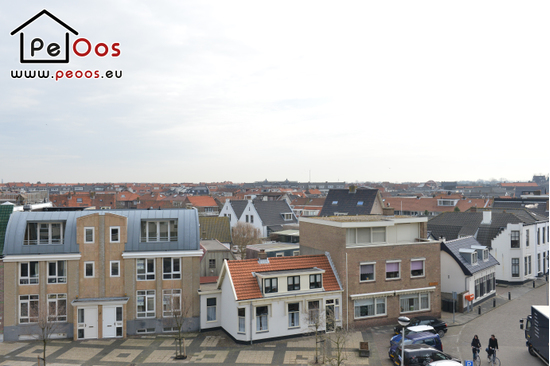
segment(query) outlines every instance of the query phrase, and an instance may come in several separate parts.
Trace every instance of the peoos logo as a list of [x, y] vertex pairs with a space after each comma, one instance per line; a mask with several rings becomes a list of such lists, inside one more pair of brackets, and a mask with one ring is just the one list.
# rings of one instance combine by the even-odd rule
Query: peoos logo
[[[24, 64], [68, 64], [72, 55], [82, 58], [93, 55], [101, 58], [105, 57], [116, 58], [120, 56], [120, 43], [107, 44], [102, 42], [94, 44], [86, 38], [76, 38], [80, 33], [48, 11], [44, 9], [12, 31], [11, 36], [19, 35], [19, 63]], [[90, 79], [122, 77], [122, 70], [108, 70], [104, 72], [97, 70], [55, 70], [55, 76], [50, 74], [49, 70], [15, 70], [11, 70], [11, 76], [16, 79], [53, 78], [57, 81], [63, 78]], [[45, 23], [55, 30], [46, 37], [40, 36], [40, 32], [32, 28], [39, 21], [43, 27]], [[74, 43], [70, 41], [72, 35], [75, 39]]]

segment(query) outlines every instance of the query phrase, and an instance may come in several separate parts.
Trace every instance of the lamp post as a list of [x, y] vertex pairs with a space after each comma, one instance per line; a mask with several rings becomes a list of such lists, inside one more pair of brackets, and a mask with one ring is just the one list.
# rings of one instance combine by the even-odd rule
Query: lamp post
[[402, 331], [401, 350], [401, 366], [405, 365], [404, 364], [404, 343], [405, 331], [405, 327], [409, 325], [410, 321], [410, 320], [408, 317], [402, 316], [398, 318], [399, 325], [400, 324], [402, 327]]

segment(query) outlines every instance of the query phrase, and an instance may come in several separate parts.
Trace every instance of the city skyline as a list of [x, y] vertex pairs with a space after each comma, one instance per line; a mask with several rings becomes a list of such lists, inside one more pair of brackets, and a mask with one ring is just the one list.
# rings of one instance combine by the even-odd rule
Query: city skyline
[[[5, 182], [25, 181], [80, 182], [251, 182], [260, 180], [408, 182], [506, 179], [512, 182], [530, 180], [534, 174], [548, 174], [548, 161], [543, 140], [549, 131], [547, 108], [550, 52], [544, 45], [550, 28], [546, 18], [550, 5], [538, 0], [523, 8], [507, 2], [444, 4], [435, 1], [379, 3], [280, 2], [273, 4], [239, 1], [197, 3], [126, 1], [77, 3], [28, 1], [0, 4], [0, 74], [0, 177]], [[86, 38], [94, 45], [119, 43], [120, 56], [72, 55], [68, 65], [20, 64], [18, 36], [9, 34], [44, 8], [78, 32], [69, 39]], [[10, 77], [12, 70], [62, 70], [65, 76], [59, 80], [21, 79]], [[67, 70], [120, 70], [123, 77], [106, 79], [66, 78]], [[34, 30], [48, 42], [55, 38], [46, 21], [37, 22]]]

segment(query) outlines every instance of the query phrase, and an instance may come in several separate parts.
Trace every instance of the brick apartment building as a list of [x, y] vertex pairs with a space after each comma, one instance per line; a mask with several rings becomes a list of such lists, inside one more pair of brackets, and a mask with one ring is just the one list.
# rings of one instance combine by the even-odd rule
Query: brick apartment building
[[300, 218], [300, 251], [302, 255], [320, 254], [329, 252], [342, 282], [344, 293], [342, 299], [342, 321], [352, 327], [371, 326], [396, 323], [399, 316], [433, 315], [437, 317], [441, 316], [440, 255], [440, 242], [426, 239], [427, 218], [404, 216], [366, 215], [362, 216], [339, 216], [312, 218]]

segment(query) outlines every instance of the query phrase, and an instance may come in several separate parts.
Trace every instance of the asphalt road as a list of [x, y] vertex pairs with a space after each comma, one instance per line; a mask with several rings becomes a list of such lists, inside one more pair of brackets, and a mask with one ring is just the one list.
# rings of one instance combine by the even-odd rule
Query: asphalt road
[[[547, 285], [533, 290], [481, 316], [466, 324], [459, 326], [449, 327], [447, 333], [442, 339], [443, 351], [464, 361], [472, 359], [471, 348], [471, 340], [476, 333], [482, 342], [482, 366], [487, 365], [485, 349], [491, 334], [495, 334], [499, 344], [497, 355], [502, 365], [525, 366], [545, 366], [543, 362], [537, 358], [530, 355], [525, 344], [524, 331], [519, 329], [519, 320], [530, 314], [531, 305], [548, 305]], [[393, 365], [387, 356], [387, 352], [392, 334], [386, 327], [383, 331], [375, 332], [375, 342], [380, 354], [381, 365]]]

